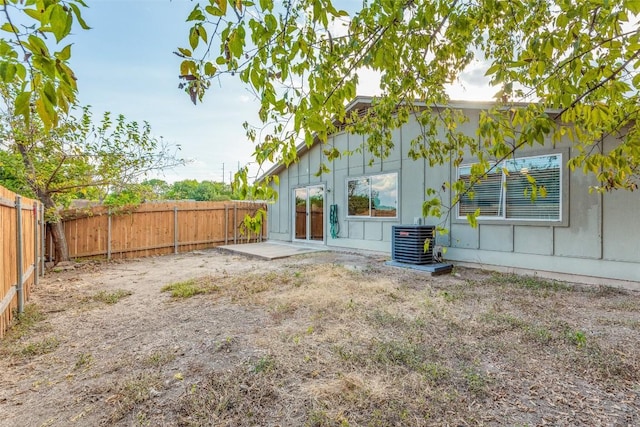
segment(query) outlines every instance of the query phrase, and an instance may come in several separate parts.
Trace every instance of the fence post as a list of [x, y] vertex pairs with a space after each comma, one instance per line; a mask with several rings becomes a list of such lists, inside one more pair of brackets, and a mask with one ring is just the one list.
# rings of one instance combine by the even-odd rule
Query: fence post
[[107, 260], [111, 260], [111, 251], [112, 249], [111, 245], [112, 235], [112, 217], [111, 210], [109, 207], [108, 212], [108, 220], [107, 241]]
[[22, 263], [23, 259], [22, 254], [23, 245], [22, 238], [22, 209], [21, 196], [16, 195], [15, 205], [16, 213], [16, 238], [17, 280], [16, 288], [18, 301], [18, 313], [22, 313], [24, 310], [23, 277], [23, 268]]
[[226, 203], [225, 206], [224, 213], [225, 211], [224, 226], [225, 235], [224, 240], [226, 246], [228, 243], [228, 206]]
[[174, 254], [178, 254], [178, 207], [174, 205]]
[[41, 260], [40, 258], [41, 266], [40, 272], [43, 278], [44, 277], [45, 269], [45, 263], [46, 241], [46, 225], [45, 218], [44, 213], [45, 215], [44, 205], [40, 204], [39, 208], [40, 216], [41, 242], [40, 240], [41, 248]]
[[[264, 229], [268, 219], [266, 213], [261, 216], [263, 220], [262, 222], [258, 236], [259, 242], [262, 242], [263, 240], [263, 229]], [[266, 206], [264, 210], [266, 212]], [[261, 209], [262, 209], [262, 207], [258, 208]], [[268, 229], [268, 224], [267, 227]]]
[[234, 225], [233, 223], [234, 231], [234, 244], [237, 244], [237, 204], [234, 204]]
[[53, 239], [49, 239], [49, 260], [50, 262], [53, 258], [54, 254], [54, 250]]
[[33, 238], [34, 248], [34, 258], [33, 262], [34, 268], [34, 286], [38, 286], [39, 272], [38, 249], [38, 228], [39, 230], [38, 223], [38, 209], [37, 202], [33, 202], [33, 214], [34, 228], [33, 230], [34, 234]]

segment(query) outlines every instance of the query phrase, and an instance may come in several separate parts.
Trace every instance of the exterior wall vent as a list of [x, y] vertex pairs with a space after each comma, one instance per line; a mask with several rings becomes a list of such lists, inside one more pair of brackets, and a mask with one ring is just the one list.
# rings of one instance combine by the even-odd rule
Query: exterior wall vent
[[[402, 263], [414, 264], [421, 265], [434, 263], [433, 251], [435, 227], [424, 225], [400, 225], [396, 226], [392, 226], [392, 260]], [[427, 252], [424, 251], [424, 244], [426, 239], [430, 239], [430, 244]]]

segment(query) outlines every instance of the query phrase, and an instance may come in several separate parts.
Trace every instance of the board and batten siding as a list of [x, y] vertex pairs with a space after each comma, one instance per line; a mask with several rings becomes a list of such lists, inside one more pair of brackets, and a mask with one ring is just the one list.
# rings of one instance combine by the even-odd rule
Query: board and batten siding
[[[579, 171], [570, 173], [564, 165], [573, 154], [570, 143], [565, 142], [555, 145], [529, 147], [518, 152], [520, 156], [562, 153], [563, 171], [562, 202], [564, 206], [562, 223], [554, 224], [491, 220], [481, 221], [474, 229], [463, 219], [456, 218], [457, 210], [451, 214], [444, 225], [449, 229], [449, 234], [437, 237], [437, 244], [447, 247], [446, 258], [452, 261], [460, 261], [488, 267], [494, 266], [634, 281], [640, 281], [640, 221], [634, 220], [640, 210], [640, 192], [617, 191], [605, 194], [589, 193], [589, 187], [595, 184], [594, 178]], [[439, 189], [443, 183], [457, 178], [457, 170], [450, 164], [432, 167], [423, 159], [413, 160], [409, 158], [410, 142], [421, 132], [415, 120], [411, 120], [393, 133], [394, 146], [387, 158], [378, 159], [361, 147], [366, 137], [340, 132], [330, 136], [326, 147], [318, 143], [301, 154], [299, 161], [279, 172], [280, 183], [275, 188], [279, 193], [278, 202], [269, 206], [269, 239], [291, 241], [292, 192], [294, 188], [316, 183], [325, 185], [325, 211], [332, 204], [337, 204], [340, 226], [339, 238], [335, 239], [330, 237], [328, 220], [325, 225], [326, 245], [335, 247], [372, 250], [390, 253], [392, 225], [413, 224], [416, 217], [421, 217], [426, 188]], [[399, 196], [397, 220], [347, 218], [346, 178], [397, 171]], [[322, 150], [334, 147], [343, 152], [349, 150], [353, 155], [340, 157], [327, 165], [331, 171], [320, 176], [315, 175], [325, 157]], [[470, 109], [466, 110], [470, 121], [460, 126], [460, 130], [470, 135], [476, 135], [480, 109]], [[441, 222], [433, 218], [424, 218], [426, 224], [437, 224]], [[450, 202], [450, 193], [444, 193], [444, 203]], [[615, 141], [604, 141], [611, 145]]]

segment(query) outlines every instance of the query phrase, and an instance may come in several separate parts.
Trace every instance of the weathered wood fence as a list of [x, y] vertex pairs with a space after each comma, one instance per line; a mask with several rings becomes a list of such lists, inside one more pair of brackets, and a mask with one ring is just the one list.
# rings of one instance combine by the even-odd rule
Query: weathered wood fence
[[0, 337], [3, 336], [15, 314], [23, 312], [25, 303], [28, 299], [33, 286], [37, 285], [39, 275], [44, 273], [44, 259], [43, 255], [44, 239], [44, 210], [42, 204], [35, 200], [24, 198], [0, 186], [0, 224], [1, 228], [0, 239]]
[[[254, 215], [258, 209], [267, 209], [264, 203], [230, 202], [186, 202], [156, 202], [146, 203], [129, 211], [113, 213], [103, 206], [62, 212], [65, 231], [71, 258], [97, 257], [110, 259], [115, 258], [133, 258], [191, 251], [227, 244], [256, 242], [261, 241], [266, 229], [266, 223], [259, 234], [247, 232], [242, 225], [246, 214]], [[47, 255], [54, 254], [50, 237], [47, 240]]]

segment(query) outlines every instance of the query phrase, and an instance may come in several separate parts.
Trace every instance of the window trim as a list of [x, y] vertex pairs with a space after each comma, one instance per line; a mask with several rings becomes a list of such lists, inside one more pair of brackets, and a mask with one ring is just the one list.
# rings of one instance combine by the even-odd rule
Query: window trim
[[[542, 226], [565, 227], [569, 227], [569, 175], [565, 166], [565, 159], [569, 158], [569, 149], [556, 150], [551, 152], [547, 150], [541, 151], [536, 150], [529, 152], [518, 153], [518, 155], [504, 161], [553, 156], [556, 155], [560, 156], [559, 206], [559, 219], [514, 218], [506, 218], [506, 188], [504, 187], [505, 177], [504, 172], [502, 175], [501, 205], [500, 209], [502, 212], [501, 216], [478, 216], [477, 220], [479, 224], [512, 225], [521, 225]], [[456, 180], [460, 180], [460, 168], [469, 167], [478, 162], [472, 160], [452, 169], [452, 179]], [[457, 203], [456, 210], [456, 214], [453, 219], [452, 223], [467, 223], [467, 219], [466, 215], [460, 215], [460, 202]], [[495, 165], [496, 161], [489, 164]]]
[[[372, 220], [377, 221], [398, 221], [400, 218], [400, 175], [398, 171], [386, 171], [380, 172], [355, 176], [347, 176], [345, 179], [345, 220], [349, 221], [358, 220], [364, 220], [368, 221]], [[367, 179], [371, 180], [372, 178], [383, 175], [395, 175], [396, 189], [395, 212], [395, 216], [371, 216], [371, 212], [372, 208], [371, 203], [371, 197], [372, 185], [370, 180], [369, 184], [369, 216], [357, 215], [349, 215], [349, 182]]]

